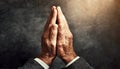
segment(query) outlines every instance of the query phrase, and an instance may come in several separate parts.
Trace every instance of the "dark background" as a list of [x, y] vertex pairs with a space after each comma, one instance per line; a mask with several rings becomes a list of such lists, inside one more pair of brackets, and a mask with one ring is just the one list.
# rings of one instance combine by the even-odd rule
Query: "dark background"
[[[49, 15], [51, 5], [60, 5], [67, 19], [71, 29], [74, 36], [74, 48], [78, 55], [84, 57], [88, 63], [96, 69], [120, 69], [120, 1], [118, 0], [0, 0], [0, 69], [9, 68], [16, 68], [23, 65], [28, 59], [36, 57], [40, 52], [41, 44], [41, 34], [43, 30], [43, 28]], [[52, 67], [55, 69], [59, 69], [64, 66], [64, 63], [58, 58], [56, 58], [54, 62]]]

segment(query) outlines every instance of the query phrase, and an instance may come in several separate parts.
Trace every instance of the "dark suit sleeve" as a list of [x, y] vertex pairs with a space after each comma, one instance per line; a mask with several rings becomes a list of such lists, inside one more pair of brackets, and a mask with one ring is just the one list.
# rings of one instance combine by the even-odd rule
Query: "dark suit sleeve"
[[20, 69], [45, 69], [33, 59], [30, 59], [30, 60], [23, 65], [24, 66], [17, 68]]
[[65, 69], [95, 69], [91, 67], [83, 58], [80, 58], [72, 64], [66, 68], [62, 68]]

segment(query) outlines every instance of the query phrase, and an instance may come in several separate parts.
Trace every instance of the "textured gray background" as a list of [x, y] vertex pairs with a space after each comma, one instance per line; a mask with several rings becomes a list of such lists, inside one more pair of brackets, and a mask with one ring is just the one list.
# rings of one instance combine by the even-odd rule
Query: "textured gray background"
[[[32, 58], [36, 56], [40, 51], [41, 45], [40, 40], [41, 42], [41, 34], [42, 32], [48, 16], [49, 16], [50, 8], [53, 5], [57, 5], [61, 6], [70, 26], [70, 28], [72, 31], [74, 35], [74, 48], [78, 55], [83, 57], [88, 61], [90, 65], [97, 69], [120, 69], [120, 18], [120, 0], [0, 0], [0, 68], [17, 68], [15, 67], [21, 66], [30, 58]], [[63, 62], [58, 58], [54, 61], [52, 68], [59, 69], [64, 66]]]

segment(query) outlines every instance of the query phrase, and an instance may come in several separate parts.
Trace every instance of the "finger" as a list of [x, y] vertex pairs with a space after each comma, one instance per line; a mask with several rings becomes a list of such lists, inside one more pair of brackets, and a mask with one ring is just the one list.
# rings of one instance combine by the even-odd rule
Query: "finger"
[[58, 24], [62, 24], [62, 23], [66, 22], [65, 16], [64, 15], [60, 7], [60, 6], [57, 7], [58, 17]]
[[65, 31], [64, 24], [65, 26], [64, 21], [64, 17], [60, 7], [57, 7], [58, 15], [57, 19], [58, 21], [58, 34], [57, 41], [57, 45], [60, 46], [65, 43], [65, 33], [64, 35]]
[[57, 14], [57, 10], [55, 6], [53, 6], [52, 9], [52, 14], [50, 20], [49, 19], [50, 24], [56, 24]]
[[50, 15], [47, 21], [47, 25], [46, 23], [45, 28], [48, 28], [50, 24], [56, 24], [57, 12], [56, 7], [54, 6], [52, 6]]
[[58, 24], [60, 29], [63, 29], [61, 28], [65, 29], [69, 30], [69, 29], [66, 18], [65, 17], [60, 7], [58, 5], [57, 9], [58, 15], [57, 20], [57, 24]]
[[57, 33], [58, 29], [57, 31], [58, 26], [59, 25], [55, 24], [51, 26], [50, 31], [49, 38], [51, 42], [54, 46], [56, 46], [57, 40]]

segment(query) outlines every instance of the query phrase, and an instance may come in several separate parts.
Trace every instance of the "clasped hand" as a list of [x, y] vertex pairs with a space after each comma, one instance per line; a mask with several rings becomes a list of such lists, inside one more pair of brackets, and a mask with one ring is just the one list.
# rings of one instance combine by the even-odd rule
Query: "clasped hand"
[[51, 12], [46, 24], [44, 28], [44, 31], [42, 35], [42, 49], [41, 53], [38, 57], [42, 60], [47, 64], [50, 65], [56, 56], [59, 56], [66, 64], [73, 60], [77, 55], [76, 54], [73, 48], [73, 36], [70, 30], [66, 19], [62, 12], [61, 8], [60, 7], [56, 7], [54, 5], [51, 9]]

